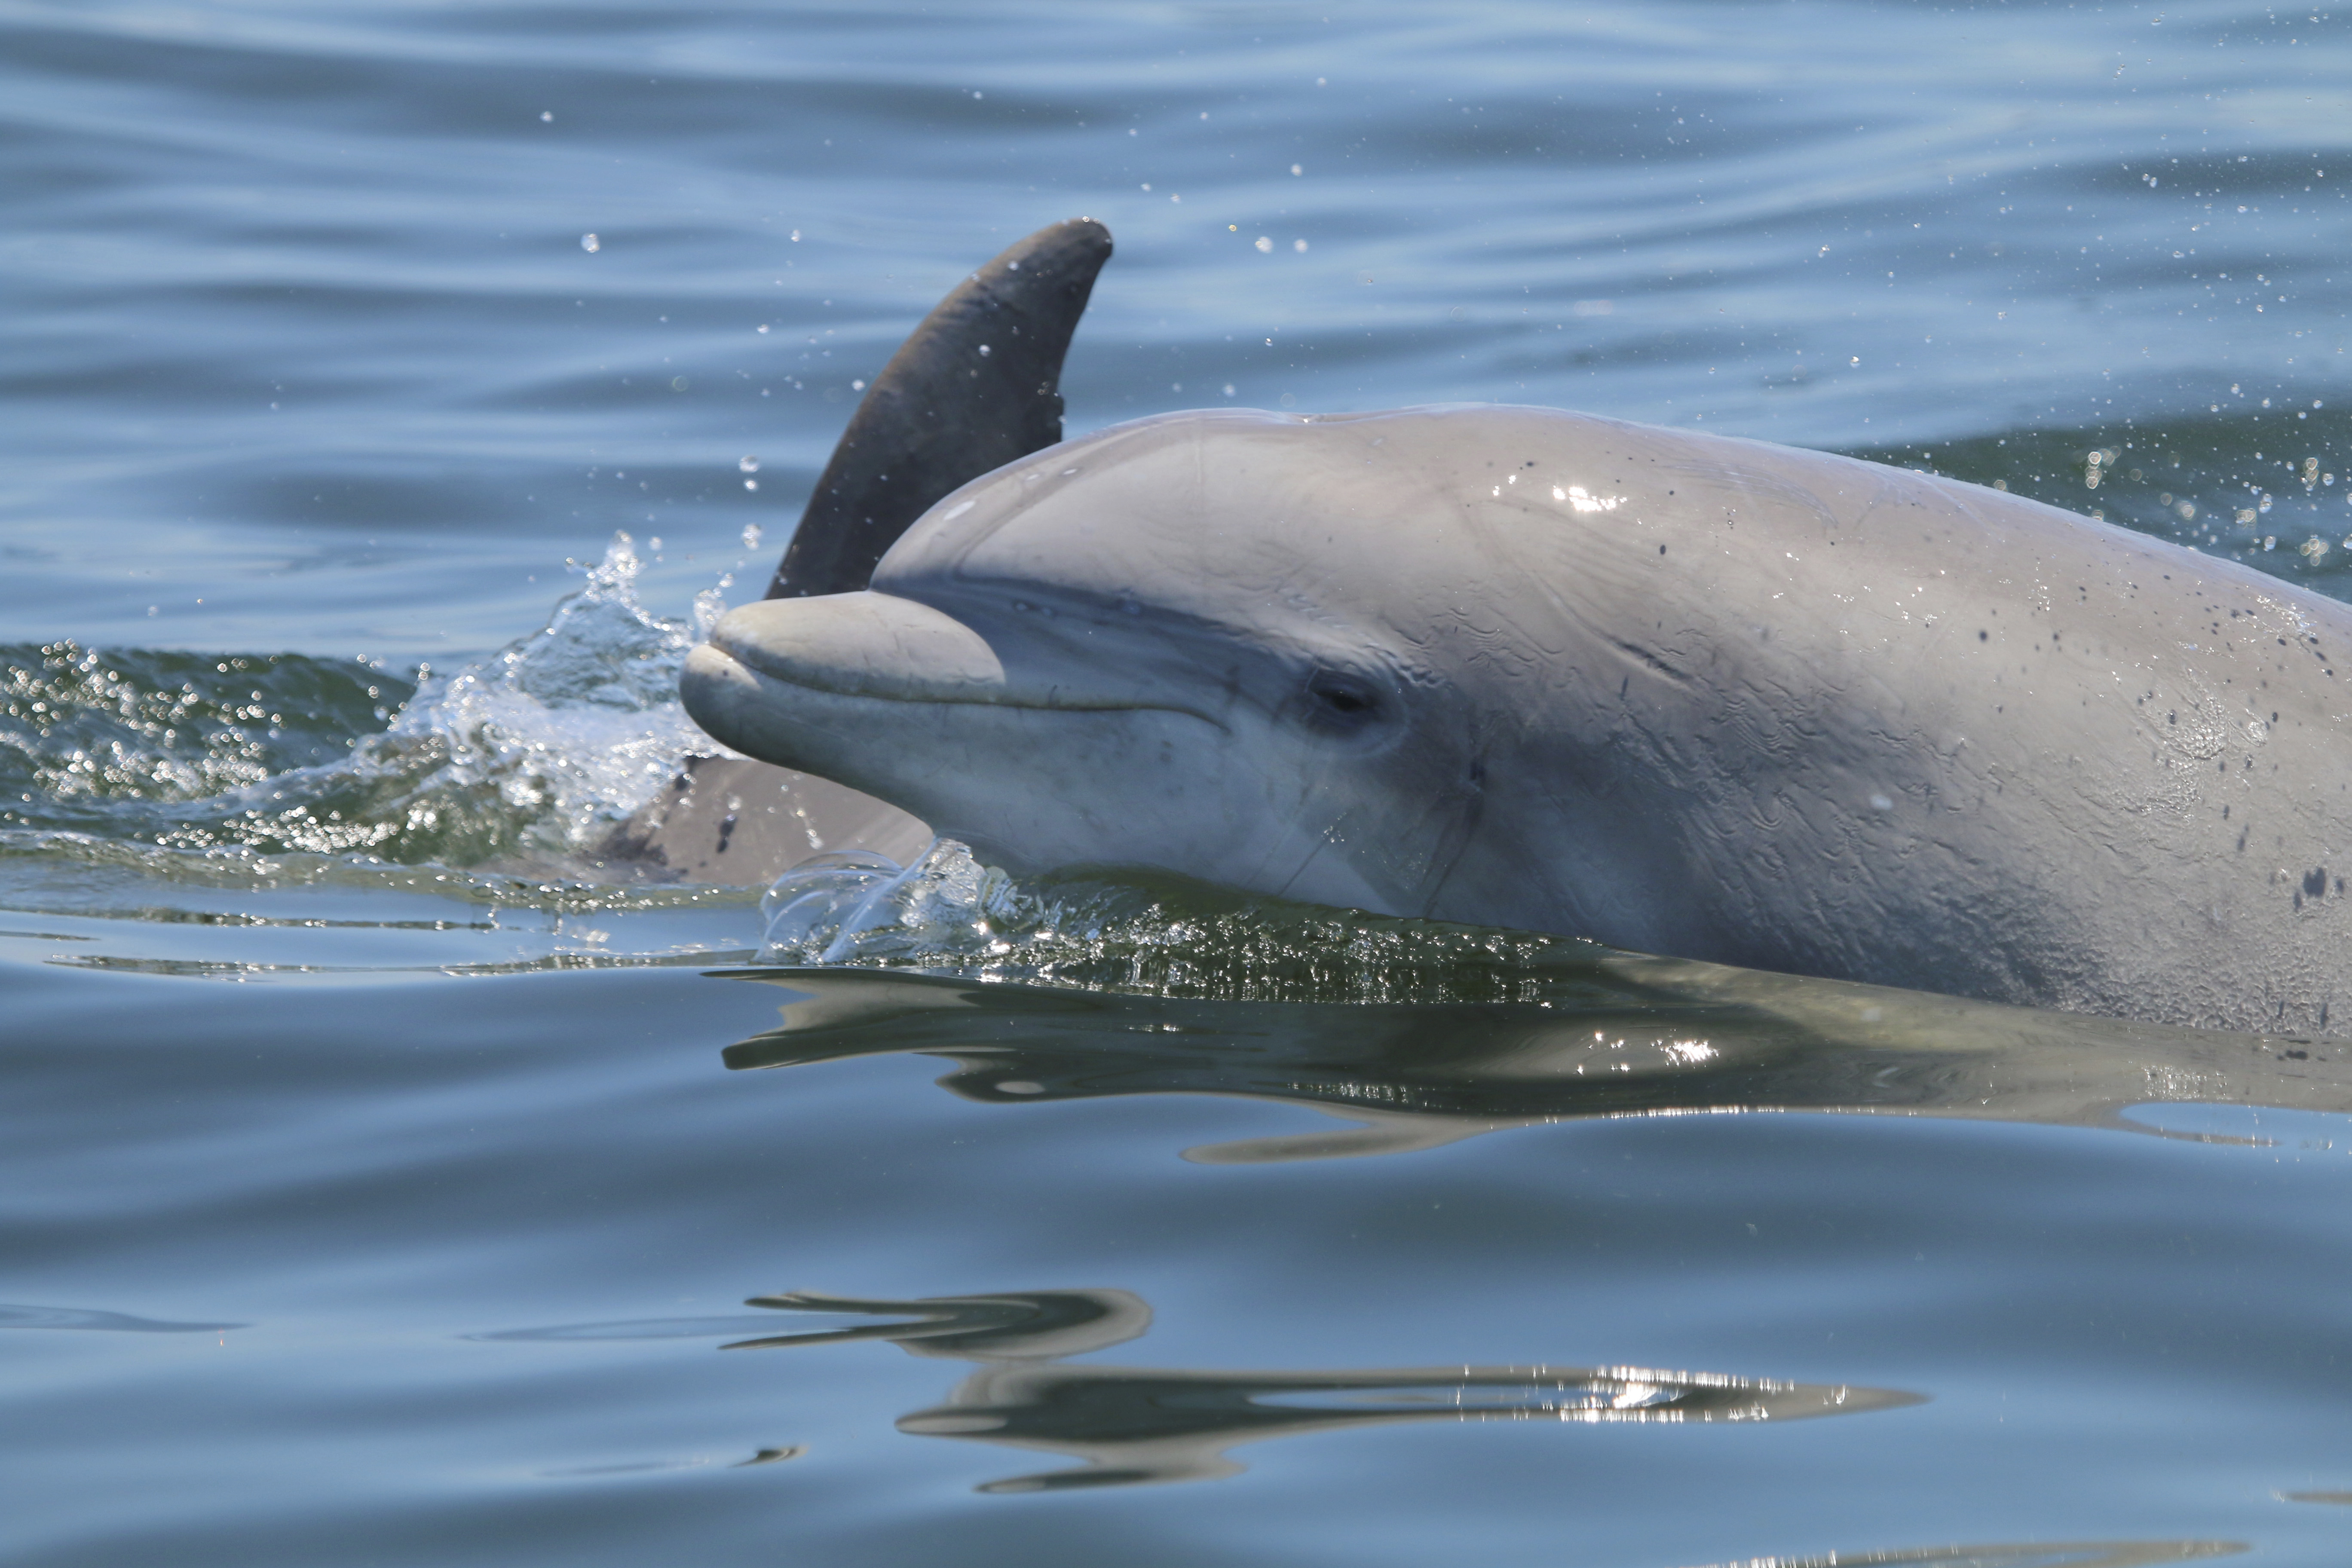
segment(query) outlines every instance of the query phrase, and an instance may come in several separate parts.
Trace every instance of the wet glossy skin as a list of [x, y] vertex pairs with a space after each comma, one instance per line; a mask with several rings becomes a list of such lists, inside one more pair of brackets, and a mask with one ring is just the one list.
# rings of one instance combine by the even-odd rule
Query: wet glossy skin
[[689, 664], [684, 696], [696, 719], [731, 746], [879, 795], [1017, 871], [1087, 863], [1151, 866], [1254, 889], [1397, 913], [1571, 932], [1641, 951], [2180, 1023], [2333, 1028], [2335, 975], [2352, 954], [2332, 837], [2352, 773], [2334, 661], [2352, 634], [2352, 611], [2247, 570], [2000, 492], [1848, 459], [1543, 410], [1471, 407], [1317, 419], [1226, 410], [1164, 416], [1049, 449], [949, 496], [884, 558], [868, 593], [739, 609]]

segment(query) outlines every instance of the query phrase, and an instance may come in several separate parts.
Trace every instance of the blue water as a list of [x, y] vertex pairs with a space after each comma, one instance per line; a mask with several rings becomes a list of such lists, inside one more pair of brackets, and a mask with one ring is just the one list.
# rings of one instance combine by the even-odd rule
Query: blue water
[[757, 890], [614, 882], [583, 852], [695, 744], [667, 690], [698, 614], [757, 593], [859, 391], [917, 318], [974, 264], [1043, 223], [1087, 213], [1118, 239], [1064, 376], [1072, 433], [1167, 408], [1525, 401], [1874, 456], [2038, 495], [2350, 597], [2352, 25], [2324, 10], [2232, 5], [1089, 5], [0, 4], [0, 1560], [15, 1563], [2341, 1563], [2347, 1548], [2352, 1074], [2333, 1043], [2193, 1037], [1620, 960], [1570, 944], [1219, 901], [1208, 889], [1089, 890], [1110, 934], [1049, 978], [961, 952], [894, 956], [961, 980], [760, 968]]

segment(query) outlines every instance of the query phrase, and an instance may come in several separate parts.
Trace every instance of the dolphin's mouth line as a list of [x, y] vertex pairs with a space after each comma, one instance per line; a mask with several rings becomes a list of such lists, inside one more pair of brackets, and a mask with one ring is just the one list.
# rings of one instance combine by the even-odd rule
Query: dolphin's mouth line
[[834, 685], [777, 673], [714, 642], [702, 645], [709, 651], [768, 683], [832, 698], [911, 708], [928, 706], [1006, 710], [1071, 714], [1168, 712], [1196, 720], [1221, 732], [1230, 732], [1230, 726], [1208, 713], [1175, 704], [1097, 700], [1054, 701], [1051, 694], [1059, 688], [1047, 688], [1045, 700], [1009, 694], [1001, 697], [961, 694], [947, 691], [899, 692], [856, 689], [849, 685]]

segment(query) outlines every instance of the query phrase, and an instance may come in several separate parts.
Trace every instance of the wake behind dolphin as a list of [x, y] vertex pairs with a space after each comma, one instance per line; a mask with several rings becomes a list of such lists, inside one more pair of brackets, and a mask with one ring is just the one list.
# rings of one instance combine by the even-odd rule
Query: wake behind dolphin
[[694, 719], [732, 747], [879, 795], [1016, 873], [1123, 865], [1376, 912], [1576, 934], [1643, 952], [2209, 1027], [2327, 1031], [2352, 939], [2336, 832], [2352, 777], [2335, 663], [2352, 638], [2352, 609], [2239, 566], [2008, 494], [1867, 462], [1549, 410], [1476, 406], [1321, 416], [1225, 410], [1163, 415], [1052, 447], [974, 478], [926, 510], [880, 558], [866, 588], [740, 607], [690, 657], [681, 689]]

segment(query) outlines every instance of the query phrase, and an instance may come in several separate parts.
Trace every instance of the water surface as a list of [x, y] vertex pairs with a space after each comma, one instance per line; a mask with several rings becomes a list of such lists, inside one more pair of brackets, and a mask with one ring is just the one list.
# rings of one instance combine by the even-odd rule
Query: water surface
[[[698, 624], [758, 591], [860, 389], [918, 316], [980, 259], [1043, 223], [1087, 213], [1118, 238], [1064, 378], [1073, 431], [1202, 404], [1341, 411], [1450, 400], [1537, 403], [1876, 457], [2018, 490], [2352, 595], [2346, 371], [2352, 31], [2330, 11], [2235, 5], [748, 5], [0, 3], [0, 979], [4, 1555], [26, 1563], [827, 1562], [1628, 1564], [2339, 1563], [2352, 1532], [2346, 1408], [2352, 1077], [2333, 1042], [2191, 1035], [1643, 960], [1564, 941], [1366, 920], [1179, 888], [955, 882], [915, 914], [770, 947], [756, 890], [614, 881], [593, 848], [698, 743], [669, 688]], [[1023, 916], [975, 943], [963, 898]]]

